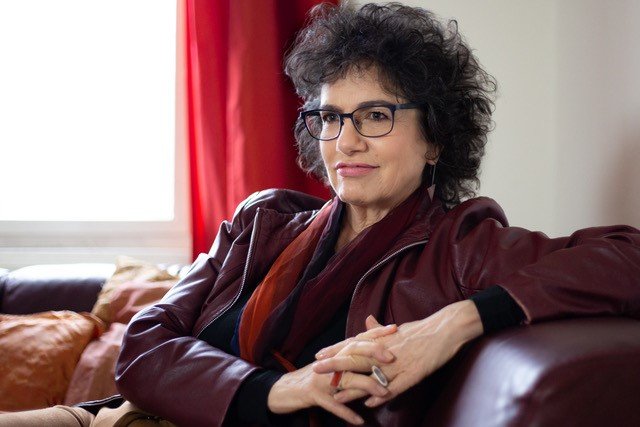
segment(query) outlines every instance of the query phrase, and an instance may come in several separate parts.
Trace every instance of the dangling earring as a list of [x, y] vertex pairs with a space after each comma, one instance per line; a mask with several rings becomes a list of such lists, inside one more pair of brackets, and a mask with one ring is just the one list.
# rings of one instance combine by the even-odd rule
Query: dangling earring
[[433, 163], [435, 164], [431, 165], [431, 180], [429, 186], [431, 186], [435, 185], [435, 179], [436, 167], [437, 163]]

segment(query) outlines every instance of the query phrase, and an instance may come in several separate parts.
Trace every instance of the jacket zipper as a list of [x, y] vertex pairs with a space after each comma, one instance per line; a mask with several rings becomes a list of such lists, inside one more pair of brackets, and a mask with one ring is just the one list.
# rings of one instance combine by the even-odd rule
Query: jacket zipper
[[[429, 239], [425, 239], [420, 241], [414, 242], [399, 249], [390, 254], [378, 262], [368, 270], [365, 272], [356, 285], [353, 293], [351, 299], [349, 306], [349, 312], [351, 312], [351, 307], [353, 303], [355, 297], [362, 283], [366, 278], [369, 275], [374, 271], [387, 262], [392, 258], [396, 256], [400, 253], [412, 247], [427, 243]], [[347, 318], [347, 328], [349, 324], [349, 318]]]
[[242, 293], [246, 280], [254, 248], [256, 244], [256, 235], [258, 227], [257, 226], [259, 218], [261, 214], [261, 210], [262, 209], [258, 208], [254, 220], [254, 227], [251, 234], [249, 250], [247, 256], [243, 273], [243, 276], [239, 290], [232, 301], [217, 315], [209, 322], [201, 330], [198, 334], [198, 337], [212, 324], [223, 315], [237, 302], [239, 298]]

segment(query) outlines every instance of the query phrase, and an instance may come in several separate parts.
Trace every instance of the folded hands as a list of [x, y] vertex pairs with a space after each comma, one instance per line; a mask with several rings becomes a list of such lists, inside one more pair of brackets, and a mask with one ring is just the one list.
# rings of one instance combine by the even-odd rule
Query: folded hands
[[[482, 326], [478, 312], [473, 302], [465, 300], [447, 306], [427, 318], [398, 326], [394, 325], [381, 326], [373, 316], [369, 316], [366, 321], [367, 331], [322, 350], [316, 355], [317, 361], [306, 367], [285, 375], [274, 385], [269, 395], [268, 404], [273, 413], [287, 413], [313, 406], [319, 406], [352, 424], [362, 424], [362, 418], [344, 404], [356, 399], [366, 398], [365, 406], [376, 407], [392, 399], [424, 379], [451, 359], [464, 344], [482, 334]], [[379, 367], [388, 380], [388, 386], [383, 388], [371, 373], [374, 365]], [[339, 390], [330, 384], [334, 372], [343, 372]]]

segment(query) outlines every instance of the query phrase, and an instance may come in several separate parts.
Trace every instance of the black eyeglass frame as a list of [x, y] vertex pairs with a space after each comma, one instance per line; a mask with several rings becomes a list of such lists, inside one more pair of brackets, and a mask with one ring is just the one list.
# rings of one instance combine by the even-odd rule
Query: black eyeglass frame
[[[395, 114], [396, 110], [423, 108], [425, 104], [417, 103], [405, 103], [401, 104], [385, 104], [369, 105], [357, 108], [350, 113], [340, 113], [332, 110], [324, 109], [313, 109], [300, 112], [300, 117], [304, 123], [305, 128], [312, 138], [322, 141], [328, 141], [336, 139], [340, 136], [344, 123], [344, 118], [349, 118], [352, 122], [356, 131], [362, 136], [370, 138], [375, 138], [385, 136], [392, 132], [395, 124]], [[374, 108], [376, 107], [382, 107], [389, 108], [391, 112], [391, 118], [392, 122], [390, 130], [384, 134], [372, 136], [364, 134], [360, 131], [353, 118], [354, 113], [359, 110], [367, 108]], [[330, 138], [319, 138], [313, 135], [307, 123], [306, 118], [309, 115], [324, 112], [331, 112], [337, 115], [340, 120], [340, 126], [337, 136]]]

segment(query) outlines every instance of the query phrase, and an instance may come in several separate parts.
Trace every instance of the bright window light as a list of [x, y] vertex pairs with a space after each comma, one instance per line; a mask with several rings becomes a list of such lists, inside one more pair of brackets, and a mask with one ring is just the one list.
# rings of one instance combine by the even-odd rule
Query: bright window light
[[0, 2], [0, 180], [0, 221], [171, 221], [174, 217], [174, 202], [176, 2], [167, 0], [22, 0]]

